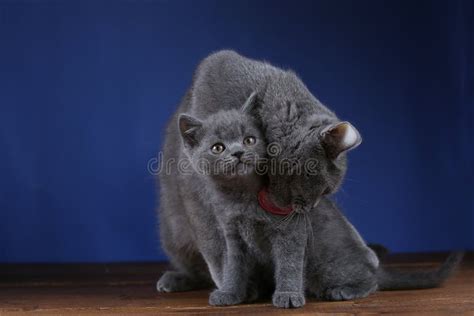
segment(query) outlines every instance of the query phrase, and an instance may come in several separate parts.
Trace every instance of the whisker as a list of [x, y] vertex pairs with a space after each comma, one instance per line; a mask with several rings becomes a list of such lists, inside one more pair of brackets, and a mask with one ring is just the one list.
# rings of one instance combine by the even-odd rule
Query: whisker
[[276, 222], [277, 226], [281, 224], [283, 222], [287, 220], [292, 216], [292, 213], [289, 214], [285, 216], [280, 220]]
[[288, 215], [275, 226], [274, 228], [278, 229], [279, 228], [280, 228], [284, 223], [286, 228], [286, 226], [294, 217], [296, 213], [297, 212], [293, 212]]

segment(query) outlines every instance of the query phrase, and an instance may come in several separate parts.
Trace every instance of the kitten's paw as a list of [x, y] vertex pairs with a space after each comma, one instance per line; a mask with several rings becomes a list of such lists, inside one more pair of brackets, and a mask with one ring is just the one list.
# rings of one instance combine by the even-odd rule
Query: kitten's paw
[[158, 292], [171, 292], [188, 291], [196, 288], [194, 280], [187, 275], [183, 273], [172, 271], [166, 271], [157, 282], [156, 287]]
[[210, 294], [209, 299], [209, 304], [211, 305], [218, 306], [231, 305], [235, 305], [243, 302], [244, 298], [240, 295], [236, 293], [222, 291], [217, 289]]
[[374, 291], [375, 291], [375, 287], [374, 289], [366, 289], [350, 287], [346, 287], [342, 286], [343, 287], [338, 287], [327, 289], [324, 298], [327, 300], [335, 301], [350, 300], [366, 297], [367, 296]]
[[272, 299], [273, 305], [279, 308], [297, 308], [301, 307], [305, 305], [305, 298], [303, 293], [297, 292], [275, 292], [273, 295]]

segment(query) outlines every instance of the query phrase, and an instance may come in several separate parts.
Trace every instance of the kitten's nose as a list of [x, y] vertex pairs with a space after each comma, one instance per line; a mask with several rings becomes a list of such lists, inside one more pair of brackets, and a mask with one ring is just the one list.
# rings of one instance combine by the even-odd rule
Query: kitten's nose
[[233, 153], [232, 152], [232, 156], [237, 157], [235, 158], [241, 159], [242, 156], [244, 152], [242, 151], [237, 151]]

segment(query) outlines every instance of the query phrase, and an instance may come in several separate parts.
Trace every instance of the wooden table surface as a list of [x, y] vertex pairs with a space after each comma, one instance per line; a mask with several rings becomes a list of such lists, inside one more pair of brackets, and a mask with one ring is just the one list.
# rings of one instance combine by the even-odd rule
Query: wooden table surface
[[[155, 283], [162, 271], [166, 268], [166, 264], [154, 263], [106, 264], [30, 265], [0, 265], [0, 315], [18, 315], [22, 314], [45, 315], [84, 315], [91, 314], [126, 315], [144, 314], [163, 315], [189, 314], [198, 315], [259, 315], [263, 314], [274, 315], [284, 314], [303, 315], [474, 315], [474, 253], [469, 253], [465, 258], [459, 270], [440, 288], [424, 290], [378, 292], [365, 299], [341, 302], [323, 302], [309, 299], [306, 306], [299, 309], [283, 310], [274, 308], [269, 301], [226, 307], [212, 307], [207, 304], [209, 291], [200, 291], [163, 294], [155, 292]], [[385, 265], [398, 266], [403, 269], [424, 268], [433, 268], [445, 258], [446, 254], [398, 254], [388, 256], [384, 261]]]

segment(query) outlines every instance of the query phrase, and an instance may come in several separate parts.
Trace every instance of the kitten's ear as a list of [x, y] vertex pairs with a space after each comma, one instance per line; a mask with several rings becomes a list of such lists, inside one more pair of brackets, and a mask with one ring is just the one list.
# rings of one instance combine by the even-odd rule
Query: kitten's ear
[[198, 144], [197, 134], [202, 127], [202, 122], [196, 118], [193, 117], [186, 114], [182, 114], [179, 116], [178, 123], [180, 132], [185, 144], [192, 147]]
[[255, 91], [253, 92], [252, 92], [250, 96], [249, 96], [244, 104], [241, 109], [242, 112], [247, 114], [251, 114], [251, 113], [254, 109], [257, 103], [257, 92]]
[[358, 146], [362, 142], [362, 138], [357, 130], [353, 125], [348, 122], [341, 122], [332, 124], [324, 128], [320, 133], [321, 141], [328, 155], [332, 159], [337, 159], [341, 153], [345, 152]]

